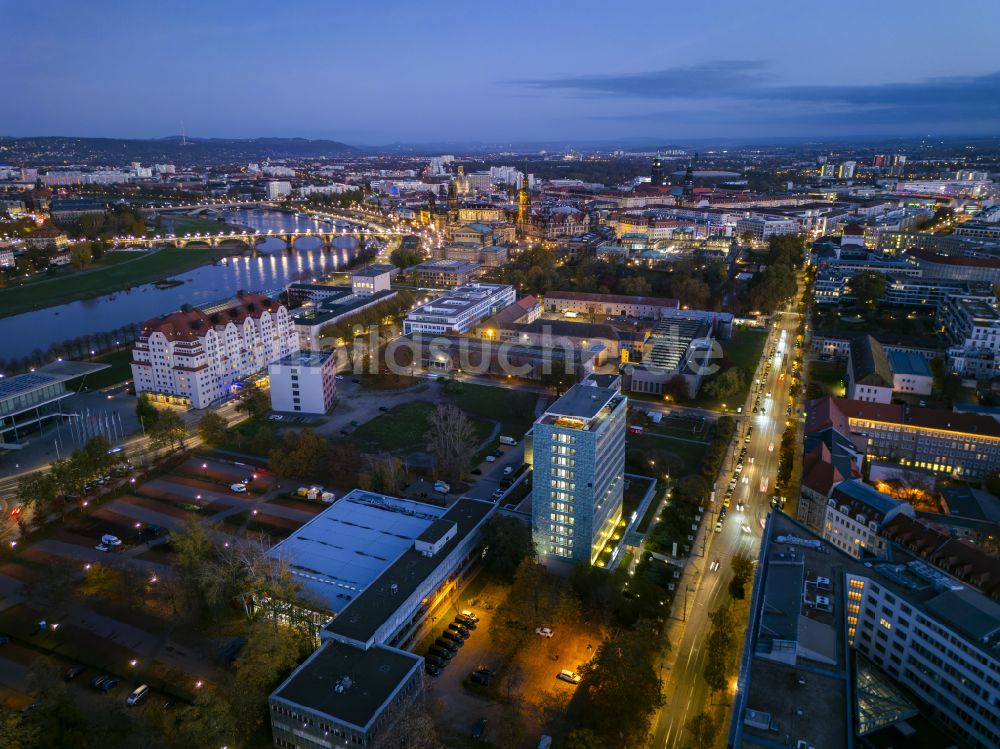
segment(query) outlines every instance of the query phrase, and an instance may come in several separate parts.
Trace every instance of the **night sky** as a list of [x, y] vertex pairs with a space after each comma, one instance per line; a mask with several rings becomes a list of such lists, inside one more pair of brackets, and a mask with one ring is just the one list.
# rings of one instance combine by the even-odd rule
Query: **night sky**
[[54, 0], [42, 3], [0, 1], [0, 59], [4, 73], [0, 134], [156, 137], [181, 133], [209, 137], [297, 136], [335, 139], [358, 145], [431, 142], [649, 139], [803, 137], [853, 135], [994, 134], [1000, 131], [1000, 3], [959, 0], [944, 4], [875, 0], [816, 3], [799, 0], [716, 0], [710, 3], [513, 0], [486, 4], [471, 1], [255, 2], [220, 0], [153, 2]]

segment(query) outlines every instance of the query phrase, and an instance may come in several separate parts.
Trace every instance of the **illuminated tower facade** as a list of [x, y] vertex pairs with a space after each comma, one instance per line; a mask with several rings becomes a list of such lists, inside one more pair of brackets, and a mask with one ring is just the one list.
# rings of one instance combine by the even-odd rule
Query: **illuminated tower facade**
[[663, 163], [659, 154], [658, 153], [652, 161], [651, 176], [651, 184], [654, 186], [663, 186], [666, 184], [664, 176]]
[[521, 188], [518, 193], [518, 206], [517, 223], [519, 227], [525, 227], [530, 223], [531, 217], [530, 208], [531, 210], [530, 197], [527, 176], [525, 176], [522, 181]]

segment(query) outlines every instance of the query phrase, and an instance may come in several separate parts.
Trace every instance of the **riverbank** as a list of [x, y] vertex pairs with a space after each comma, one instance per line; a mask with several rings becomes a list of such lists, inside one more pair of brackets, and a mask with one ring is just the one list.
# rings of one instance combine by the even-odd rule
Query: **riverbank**
[[0, 318], [86, 299], [97, 297], [164, 279], [216, 261], [233, 253], [233, 249], [185, 248], [168, 247], [113, 262], [94, 269], [52, 278], [47, 278], [0, 290]]

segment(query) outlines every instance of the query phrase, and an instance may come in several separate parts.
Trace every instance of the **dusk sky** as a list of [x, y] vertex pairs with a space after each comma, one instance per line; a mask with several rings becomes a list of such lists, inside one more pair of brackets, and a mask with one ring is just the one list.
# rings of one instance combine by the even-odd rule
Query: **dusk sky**
[[1000, 3], [956, 1], [933, 8], [920, 2], [853, 0], [822, 4], [798, 1], [685, 3], [653, 2], [423, 2], [303, 2], [269, 3], [179, 0], [167, 3], [52, 0], [44, 3], [12, 2], [0, 2], [0, 58], [6, 71], [0, 134], [150, 137], [179, 134], [222, 137], [291, 136], [334, 139], [361, 146], [401, 142], [649, 139], [664, 143], [709, 137], [747, 139], [777, 136], [995, 134], [1000, 128]]

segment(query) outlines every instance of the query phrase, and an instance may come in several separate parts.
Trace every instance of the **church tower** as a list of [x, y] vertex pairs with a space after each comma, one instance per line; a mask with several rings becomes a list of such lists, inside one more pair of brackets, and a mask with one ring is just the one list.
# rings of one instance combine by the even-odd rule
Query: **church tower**
[[453, 178], [448, 185], [448, 195], [447, 199], [448, 213], [448, 219], [449, 223], [457, 223], [459, 214], [458, 205], [457, 185]]
[[651, 176], [651, 186], [664, 186], [665, 184], [662, 159], [658, 153], [652, 161]]
[[521, 188], [518, 193], [518, 204], [517, 223], [519, 228], [527, 226], [531, 220], [531, 213], [530, 196], [527, 175], [525, 175], [522, 181]]

